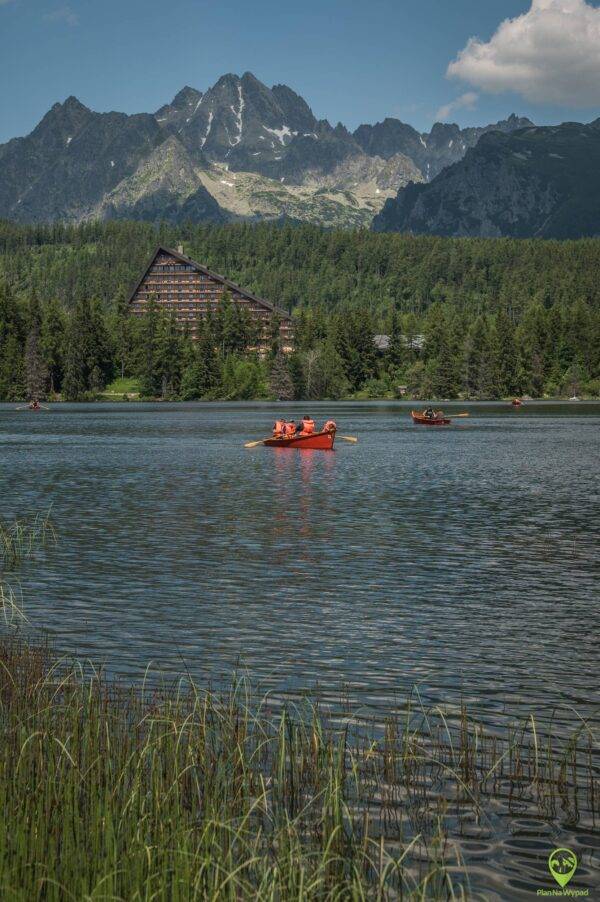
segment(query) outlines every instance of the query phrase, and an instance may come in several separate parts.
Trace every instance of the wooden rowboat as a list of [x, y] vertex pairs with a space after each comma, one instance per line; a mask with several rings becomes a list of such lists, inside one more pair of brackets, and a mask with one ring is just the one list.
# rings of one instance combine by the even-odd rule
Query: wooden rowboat
[[413, 421], [416, 424], [431, 426], [442, 426], [451, 424], [451, 419], [449, 418], [437, 415], [433, 418], [427, 417], [423, 414], [413, 410], [411, 413]]
[[306, 450], [332, 450], [334, 445], [336, 431], [323, 431], [307, 434], [296, 434], [289, 437], [285, 437], [271, 438], [264, 440], [263, 444], [270, 447], [283, 448], [298, 448]]

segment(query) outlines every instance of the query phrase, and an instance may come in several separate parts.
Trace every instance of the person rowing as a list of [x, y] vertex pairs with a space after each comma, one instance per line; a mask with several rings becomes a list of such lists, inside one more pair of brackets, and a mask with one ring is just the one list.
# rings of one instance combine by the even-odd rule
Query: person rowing
[[436, 419], [436, 413], [433, 409], [432, 407], [428, 407], [424, 412], [424, 416], [428, 419]]

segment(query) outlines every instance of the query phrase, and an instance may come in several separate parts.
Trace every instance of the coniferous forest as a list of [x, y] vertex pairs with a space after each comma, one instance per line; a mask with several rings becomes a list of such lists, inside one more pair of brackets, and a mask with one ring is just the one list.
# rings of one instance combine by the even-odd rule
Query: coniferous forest
[[[83, 400], [101, 397], [107, 386], [136, 385], [141, 397], [175, 399], [331, 398], [391, 398], [395, 397], [495, 399], [515, 395], [538, 397], [600, 396], [600, 239], [568, 241], [418, 237], [362, 231], [327, 231], [311, 225], [275, 224], [173, 227], [124, 222], [42, 226], [22, 226], [0, 221], [0, 399], [12, 401], [35, 397]], [[271, 353], [264, 360], [245, 350], [253, 340], [253, 325], [226, 297], [216, 315], [203, 323], [195, 343], [155, 306], [142, 318], [129, 317], [126, 298], [157, 243], [170, 247], [183, 243], [187, 255], [294, 314], [296, 350], [283, 356], [274, 333]], [[374, 341], [374, 336], [389, 335], [389, 342]]]

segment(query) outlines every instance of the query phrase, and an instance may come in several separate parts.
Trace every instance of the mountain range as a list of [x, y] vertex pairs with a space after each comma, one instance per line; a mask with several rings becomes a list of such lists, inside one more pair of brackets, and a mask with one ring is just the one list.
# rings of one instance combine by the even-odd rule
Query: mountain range
[[564, 239], [600, 235], [600, 118], [588, 125], [573, 123], [543, 127], [528, 126], [509, 133], [492, 131], [482, 136], [460, 161], [443, 170], [428, 184], [412, 183], [399, 191], [396, 198], [388, 200], [372, 225], [375, 230], [458, 236], [493, 237], [534, 237]]
[[[533, 129], [531, 121], [513, 115], [504, 121], [479, 128], [461, 129], [455, 124], [436, 123], [429, 133], [421, 133], [397, 119], [389, 118], [374, 125], [362, 124], [352, 133], [342, 125], [317, 119], [304, 99], [284, 84], [267, 87], [251, 74], [222, 76], [206, 93], [187, 86], [153, 114], [96, 113], [73, 97], [54, 105], [30, 134], [0, 145], [0, 217], [26, 222], [122, 218], [173, 221], [221, 221], [289, 218], [329, 225], [369, 225], [375, 216], [376, 228], [413, 228], [403, 196], [419, 199], [457, 165], [468, 165], [483, 141], [510, 140], [512, 134]], [[415, 211], [415, 229], [424, 224]]]

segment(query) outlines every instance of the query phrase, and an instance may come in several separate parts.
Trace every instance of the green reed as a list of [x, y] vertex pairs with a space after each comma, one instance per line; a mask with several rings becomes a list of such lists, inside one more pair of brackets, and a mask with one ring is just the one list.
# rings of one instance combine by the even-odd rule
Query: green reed
[[598, 799], [598, 774], [591, 756], [592, 737], [583, 729], [564, 746], [542, 746], [539, 733], [522, 727], [503, 740], [489, 734], [462, 709], [450, 720], [442, 711], [407, 710], [403, 718], [391, 719], [378, 737], [329, 724], [316, 707], [269, 708], [269, 700], [255, 701], [244, 682], [235, 682], [226, 693], [206, 692], [189, 683], [166, 693], [145, 685], [128, 688], [55, 660], [48, 648], [11, 638], [0, 641], [0, 898], [7, 900], [170, 900], [253, 900], [474, 899], [456, 841], [458, 816], [467, 807], [476, 817], [485, 818], [484, 798], [500, 790], [529, 798], [542, 809], [552, 805], [572, 811]]
[[0, 519], [0, 562], [3, 562], [5, 567], [13, 567], [19, 564], [23, 559], [33, 556], [37, 550], [56, 544], [57, 538], [56, 531], [51, 518], [51, 511], [49, 510], [44, 514], [37, 513], [33, 518], [19, 518], [7, 524]]

